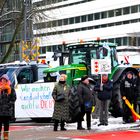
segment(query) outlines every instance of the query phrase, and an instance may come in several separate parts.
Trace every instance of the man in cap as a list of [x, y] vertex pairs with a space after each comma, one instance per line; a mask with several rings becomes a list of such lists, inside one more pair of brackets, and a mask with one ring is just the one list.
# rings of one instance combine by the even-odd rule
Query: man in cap
[[86, 114], [87, 129], [90, 130], [91, 128], [91, 114], [93, 103], [93, 97], [92, 93], [93, 91], [89, 83], [89, 80], [87, 75], [84, 75], [81, 79], [81, 81], [79, 85], [78, 86], [77, 90], [79, 97], [81, 109], [81, 114], [78, 116], [80, 116], [77, 124], [77, 129], [79, 130], [83, 130], [86, 129], [82, 127], [82, 121], [85, 114]]

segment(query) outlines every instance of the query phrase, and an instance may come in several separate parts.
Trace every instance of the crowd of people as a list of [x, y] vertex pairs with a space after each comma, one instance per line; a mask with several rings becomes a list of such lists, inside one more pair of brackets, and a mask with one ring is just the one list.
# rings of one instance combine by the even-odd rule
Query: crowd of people
[[[113, 95], [113, 81], [109, 80], [108, 74], [102, 74], [101, 79], [97, 81], [94, 85], [90, 84], [89, 79], [90, 78], [86, 75], [82, 76], [80, 81], [76, 88], [70, 87], [67, 85], [66, 80], [67, 82], [67, 77], [65, 74], [61, 74], [58, 82], [55, 86], [52, 95], [55, 102], [54, 105], [53, 119], [54, 123], [54, 131], [58, 131], [58, 125], [60, 122], [61, 130], [66, 130], [65, 126], [64, 128], [66, 122], [77, 122], [77, 130], [91, 130], [91, 118], [95, 119], [99, 118], [99, 122], [98, 126], [102, 125], [106, 126], [108, 125], [109, 107], [111, 99]], [[125, 96], [130, 102], [134, 106], [134, 110], [138, 110], [140, 115], [140, 72], [138, 72], [137, 78], [132, 71], [128, 71], [121, 80], [120, 83], [120, 93], [122, 98]], [[135, 121], [133, 118], [132, 112], [122, 99], [122, 119], [123, 123], [130, 123]], [[82, 121], [84, 120], [84, 115], [86, 119], [87, 128], [82, 127]], [[92, 112], [93, 108], [94, 106], [94, 112]]]
[[[53, 89], [52, 96], [54, 100], [54, 110], [53, 114], [52, 119], [54, 123], [54, 131], [58, 131], [59, 123], [61, 131], [66, 131], [65, 123], [70, 122], [77, 122], [77, 130], [91, 130], [91, 118], [95, 119], [99, 118], [99, 122], [98, 126], [102, 125], [106, 126], [108, 125], [109, 107], [110, 102], [113, 95], [113, 82], [109, 79], [108, 74], [102, 74], [101, 79], [95, 82], [94, 85], [90, 83], [89, 78], [87, 75], [82, 76], [79, 84], [75, 87], [70, 87], [67, 83], [67, 74], [61, 74], [58, 81]], [[10, 120], [13, 114], [14, 106], [16, 99], [16, 94], [14, 88], [12, 88], [8, 76], [5, 74], [0, 77], [0, 140], [3, 133], [3, 136], [4, 140], [8, 140], [9, 135], [9, 130]], [[120, 93], [122, 98], [125, 96], [134, 107], [134, 110], [137, 110], [140, 115], [140, 70], [136, 77], [132, 71], [128, 71], [122, 78], [120, 82]], [[123, 110], [122, 119], [124, 123], [130, 123], [134, 122], [133, 116], [131, 111], [122, 99], [122, 106]], [[82, 123], [84, 119], [84, 116], [86, 116], [86, 128], [83, 127]], [[94, 112], [92, 112], [94, 105], [95, 107]], [[2, 134], [2, 126], [4, 126], [3, 132]]]

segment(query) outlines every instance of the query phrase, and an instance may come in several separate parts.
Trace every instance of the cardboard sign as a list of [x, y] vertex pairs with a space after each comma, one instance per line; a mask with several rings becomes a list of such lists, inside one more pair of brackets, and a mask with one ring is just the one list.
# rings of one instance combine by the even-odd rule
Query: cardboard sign
[[91, 73], [94, 74], [110, 74], [111, 72], [111, 60], [109, 59], [92, 59], [91, 62]]

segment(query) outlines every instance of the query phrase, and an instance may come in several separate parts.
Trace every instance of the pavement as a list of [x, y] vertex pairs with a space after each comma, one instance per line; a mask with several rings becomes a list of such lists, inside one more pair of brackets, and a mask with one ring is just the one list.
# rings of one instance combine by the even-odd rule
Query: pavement
[[[54, 132], [53, 129], [53, 124], [45, 124], [44, 122], [44, 125], [29, 125], [31, 124], [17, 125], [16, 123], [12, 123], [10, 127], [10, 139], [8, 140], [63, 140], [79, 140], [91, 139], [95, 137], [97, 138], [97, 135], [95, 134], [103, 134], [108, 133], [108, 138], [110, 134], [113, 135], [114, 135], [115, 132], [115, 138], [120, 138], [118, 137], [122, 135], [121, 131], [122, 132], [126, 133], [127, 136], [127, 132], [125, 131], [129, 131], [129, 133], [128, 133], [130, 136], [131, 137], [133, 131], [136, 131], [140, 133], [140, 122], [138, 121], [134, 123], [128, 124], [123, 124], [122, 122], [122, 118], [109, 118], [109, 125], [107, 126], [98, 126], [97, 124], [99, 123], [97, 119], [92, 120], [92, 128], [89, 132], [89, 130], [77, 130], [77, 124], [75, 123], [70, 123], [65, 126], [67, 130], [68, 131], [59, 131], [60, 127], [57, 132]], [[86, 127], [86, 123], [84, 120], [83, 125], [83, 127], [87, 128]], [[110, 139], [105, 138], [107, 139], [102, 138], [102, 139], [107, 140], [112, 140], [111, 137], [110, 135]], [[140, 136], [138, 135], [140, 134], [136, 133], [137, 136]], [[117, 132], [120, 132], [120, 134], [117, 134]], [[118, 139], [113, 139], [113, 140], [117, 140]], [[97, 139], [95, 140], [99, 140], [101, 139]], [[125, 140], [124, 138], [123, 140]], [[129, 140], [131, 140], [130, 138]]]

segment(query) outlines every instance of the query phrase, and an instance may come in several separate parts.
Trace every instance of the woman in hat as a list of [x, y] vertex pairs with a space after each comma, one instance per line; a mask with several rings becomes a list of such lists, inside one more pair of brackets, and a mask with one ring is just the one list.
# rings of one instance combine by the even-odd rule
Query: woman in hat
[[0, 137], [2, 133], [1, 134], [2, 130], [2, 125], [4, 125], [4, 130], [3, 134], [4, 140], [8, 140], [9, 127], [9, 123], [11, 118], [13, 114], [13, 110], [14, 104], [16, 100], [16, 96], [15, 91], [13, 88], [11, 88], [9, 79], [7, 75], [5, 74], [1, 76], [0, 79]]
[[59, 78], [59, 80], [57, 84], [55, 86], [52, 93], [52, 96], [55, 102], [54, 105], [54, 110], [52, 119], [54, 120], [54, 131], [57, 131], [58, 129], [58, 125], [60, 122], [61, 130], [65, 131], [63, 130], [66, 130], [66, 128], [64, 128], [66, 120], [67, 121], [69, 121], [69, 107], [68, 98], [70, 89], [68, 85], [66, 83], [67, 76], [65, 74], [61, 74]]

